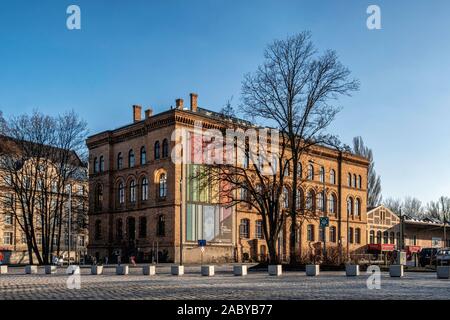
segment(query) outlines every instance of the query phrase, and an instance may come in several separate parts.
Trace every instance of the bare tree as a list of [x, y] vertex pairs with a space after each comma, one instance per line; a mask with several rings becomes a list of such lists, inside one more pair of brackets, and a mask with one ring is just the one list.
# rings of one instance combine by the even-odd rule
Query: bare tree
[[383, 205], [389, 209], [394, 213], [399, 216], [401, 213], [402, 208], [403, 204], [401, 199], [395, 198], [388, 198], [384, 200], [383, 201]]
[[[302, 182], [299, 178], [299, 163], [302, 156], [309, 153], [313, 145], [320, 144], [335, 144], [337, 138], [326, 133], [326, 129], [333, 120], [340, 109], [336, 102], [337, 98], [342, 95], [348, 95], [359, 88], [359, 84], [356, 80], [350, 79], [350, 71], [340, 63], [334, 51], [327, 51], [322, 55], [318, 55], [311, 41], [311, 35], [307, 32], [303, 32], [282, 40], [276, 40], [267, 47], [264, 54], [265, 62], [252, 74], [247, 74], [244, 79], [242, 89], [243, 112], [245, 116], [253, 120], [260, 121], [277, 127], [286, 138], [291, 151], [285, 160], [292, 168], [293, 178], [290, 198], [297, 199], [297, 190]], [[289, 254], [291, 262], [295, 262], [297, 258], [297, 227], [296, 220], [298, 213], [296, 201], [291, 201], [290, 212], [291, 221]]]
[[368, 159], [370, 162], [368, 170], [368, 183], [367, 188], [368, 192], [367, 199], [367, 203], [368, 207], [375, 207], [381, 204], [382, 200], [381, 187], [381, 177], [376, 173], [375, 168], [375, 163], [373, 159], [373, 153], [371, 149], [366, 146], [363, 141], [362, 137], [355, 137], [353, 140], [353, 152], [358, 155], [362, 156]]
[[3, 135], [6, 129], [6, 122], [3, 116], [3, 114], [1, 110], [0, 111], [0, 135]]
[[427, 205], [426, 212], [426, 216], [427, 216], [442, 223], [448, 223], [450, 220], [450, 198], [448, 197], [442, 196], [436, 201], [430, 201]]
[[[31, 115], [22, 115], [11, 118], [8, 122], [2, 141], [0, 153], [0, 180], [7, 190], [0, 195], [2, 201], [8, 212], [12, 214], [20, 229], [25, 237], [28, 249], [29, 261], [33, 264], [33, 257], [37, 258], [39, 264], [50, 264], [53, 252], [59, 253], [63, 226], [67, 223], [66, 210], [69, 205], [68, 200], [68, 187], [74, 184], [82, 185], [86, 178], [86, 167], [78, 155], [86, 155], [84, 141], [87, 133], [86, 124], [73, 111], [57, 117], [46, 116], [36, 111]], [[78, 212], [78, 201], [85, 201], [84, 195], [79, 198], [74, 207], [74, 219], [78, 215], [87, 214], [87, 207], [85, 212]]]
[[422, 218], [423, 216], [424, 209], [420, 200], [414, 197], [409, 197], [409, 196], [404, 199], [402, 207], [402, 214], [404, 214], [413, 218]]

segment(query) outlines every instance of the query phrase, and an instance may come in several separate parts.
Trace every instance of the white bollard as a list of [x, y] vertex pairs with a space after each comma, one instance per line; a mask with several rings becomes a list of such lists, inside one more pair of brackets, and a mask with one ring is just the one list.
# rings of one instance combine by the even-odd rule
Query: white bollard
[[57, 267], [52, 265], [45, 265], [44, 270], [45, 270], [45, 274], [56, 274], [57, 272]]
[[320, 272], [320, 266], [318, 265], [306, 265], [305, 271], [307, 276], [318, 276]]
[[34, 265], [27, 265], [25, 268], [25, 273], [28, 274], [37, 274], [38, 270], [38, 267]]
[[348, 264], [345, 266], [346, 276], [359, 276], [360, 273], [359, 269], [359, 265], [356, 265]]
[[155, 275], [156, 273], [156, 267], [153, 265], [147, 265], [149, 266], [144, 266], [143, 269], [143, 275]]
[[81, 274], [81, 270], [79, 266], [75, 265], [70, 265], [66, 270], [66, 274], [71, 275], [77, 275]]
[[116, 274], [119, 275], [128, 275], [129, 273], [129, 266], [127, 265], [121, 265], [116, 267]]
[[7, 274], [8, 272], [8, 266], [6, 265], [0, 265], [0, 274]]
[[450, 275], [450, 266], [437, 266], [436, 270], [437, 274], [437, 278], [440, 279], [449, 279]]
[[101, 266], [93, 265], [91, 268], [91, 274], [94, 275], [101, 275], [103, 272], [103, 266]]
[[184, 266], [182, 265], [175, 265], [171, 266], [171, 274], [174, 275], [180, 276], [184, 274]]
[[206, 265], [208, 266], [201, 266], [201, 275], [204, 276], [214, 276], [214, 266], [210, 265]]
[[246, 276], [247, 274], [247, 265], [235, 265], [237, 266], [233, 266], [233, 274], [236, 276]]
[[403, 277], [404, 274], [403, 265], [391, 265], [389, 269], [390, 275], [390, 277]]
[[274, 276], [280, 276], [282, 273], [282, 265], [269, 265], [268, 267], [268, 271], [269, 275]]

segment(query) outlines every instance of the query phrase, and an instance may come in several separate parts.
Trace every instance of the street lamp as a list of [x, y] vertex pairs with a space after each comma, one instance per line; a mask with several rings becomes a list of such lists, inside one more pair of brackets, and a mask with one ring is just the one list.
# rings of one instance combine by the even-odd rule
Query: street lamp
[[[326, 208], [326, 173], [325, 166], [321, 164], [321, 171], [319, 174], [320, 178], [321, 176], [323, 186], [322, 195], [322, 207], [323, 217], [326, 217], [325, 206]], [[327, 255], [326, 244], [326, 226], [323, 226], [323, 232], [324, 252], [324, 257], [326, 260]], [[310, 159], [308, 163], [315, 164], [314, 160]], [[322, 173], [322, 169], [323, 167], [323, 171]]]

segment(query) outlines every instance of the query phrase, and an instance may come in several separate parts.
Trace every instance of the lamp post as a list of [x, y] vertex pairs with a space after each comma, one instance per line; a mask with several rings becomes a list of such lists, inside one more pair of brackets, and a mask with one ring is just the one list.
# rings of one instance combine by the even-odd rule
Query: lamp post
[[70, 267], [70, 259], [71, 241], [71, 207], [72, 189], [70, 183], [68, 186], [68, 264]]
[[[323, 213], [323, 217], [326, 217], [325, 206], [326, 208], [326, 173], [325, 166], [321, 164], [321, 170], [323, 167], [323, 172], [320, 172], [319, 175], [322, 180], [322, 184], [323, 188], [322, 193], [322, 207], [321, 209]], [[324, 256], [325, 260], [327, 256], [326, 243], [326, 225], [322, 227], [323, 230]], [[314, 160], [310, 159], [308, 163], [315, 164]]]

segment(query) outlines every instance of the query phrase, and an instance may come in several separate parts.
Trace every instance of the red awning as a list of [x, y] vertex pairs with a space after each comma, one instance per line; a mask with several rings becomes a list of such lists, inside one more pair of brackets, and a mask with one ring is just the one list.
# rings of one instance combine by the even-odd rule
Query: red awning
[[421, 251], [421, 247], [419, 246], [406, 246], [407, 252], [414, 253], [420, 252]]
[[368, 244], [368, 250], [371, 251], [376, 251], [380, 252], [389, 251], [394, 251], [395, 249], [395, 245], [393, 244]]

